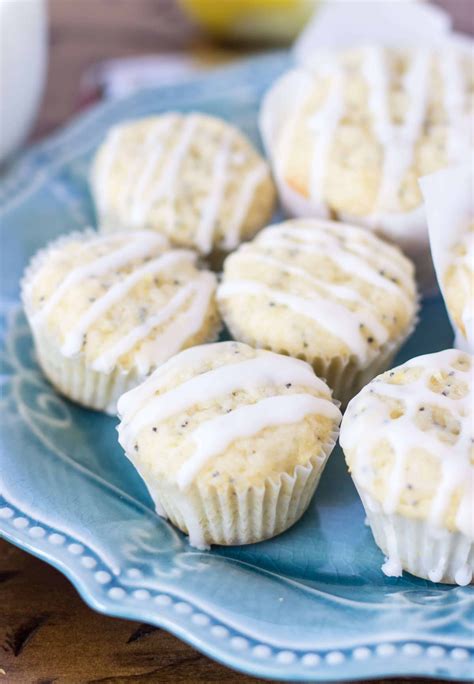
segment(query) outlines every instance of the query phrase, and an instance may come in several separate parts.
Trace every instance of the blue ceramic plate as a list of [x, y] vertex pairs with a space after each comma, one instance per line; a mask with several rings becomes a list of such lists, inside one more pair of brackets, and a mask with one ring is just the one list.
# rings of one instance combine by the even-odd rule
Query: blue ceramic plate
[[[84, 410], [57, 396], [38, 370], [27, 325], [18, 303], [18, 282], [25, 264], [35, 251], [57, 235], [95, 222], [86, 179], [92, 154], [108, 127], [117, 121], [167, 110], [202, 110], [231, 120], [257, 141], [256, 118], [261, 93], [286, 66], [286, 56], [279, 54], [247, 62], [177, 87], [143, 92], [123, 101], [103, 104], [21, 158], [1, 185], [2, 305], [3, 349], [1, 353], [2, 394], [0, 456], [0, 530], [7, 539], [56, 566], [73, 582], [84, 599], [99, 612], [160, 625], [215, 659], [256, 676], [291, 680], [322, 680], [416, 674], [469, 680], [473, 672], [473, 595], [470, 588], [438, 586], [410, 576], [388, 580], [379, 569], [383, 559], [364, 523], [364, 513], [338, 450], [332, 455], [315, 499], [306, 515], [294, 528], [275, 539], [255, 545], [200, 552], [190, 547], [184, 537], [156, 515], [143, 485], [116, 442], [115, 419]], [[421, 353], [442, 349], [451, 344], [452, 336], [442, 302], [433, 300], [424, 305], [420, 326], [399, 357], [401, 361]]]

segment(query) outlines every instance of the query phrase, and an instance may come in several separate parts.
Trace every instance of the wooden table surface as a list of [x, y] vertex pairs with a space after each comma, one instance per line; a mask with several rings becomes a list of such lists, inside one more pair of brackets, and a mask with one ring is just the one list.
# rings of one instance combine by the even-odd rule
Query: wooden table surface
[[[224, 681], [242, 684], [261, 681], [238, 674], [210, 660], [163, 630], [132, 622], [106, 617], [94, 612], [84, 604], [70, 583], [55, 569], [0, 540], [0, 683], [17, 684], [103, 684], [127, 682], [187, 683]], [[50, 0], [51, 29], [50, 34], [51, 48], [48, 84], [35, 136], [48, 132], [67, 119], [76, 108], [79, 79], [86, 68], [104, 58], [186, 48], [204, 40], [181, 15], [172, 0]], [[474, 21], [473, 0], [438, 0], [454, 15], [456, 27], [472, 33]]]

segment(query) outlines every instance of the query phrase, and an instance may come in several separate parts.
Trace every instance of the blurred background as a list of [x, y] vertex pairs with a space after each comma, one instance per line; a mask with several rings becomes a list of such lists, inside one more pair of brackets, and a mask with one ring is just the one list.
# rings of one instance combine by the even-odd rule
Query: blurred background
[[[7, 157], [26, 139], [38, 139], [65, 122], [77, 111], [104, 97], [120, 97], [136, 89], [185, 79], [194, 73], [255, 52], [289, 45], [308, 19], [324, 3], [345, 0], [80, 0], [0, 0], [0, 159]], [[474, 30], [474, 0], [437, 0], [432, 4], [438, 4], [451, 14], [456, 29], [472, 34]]]

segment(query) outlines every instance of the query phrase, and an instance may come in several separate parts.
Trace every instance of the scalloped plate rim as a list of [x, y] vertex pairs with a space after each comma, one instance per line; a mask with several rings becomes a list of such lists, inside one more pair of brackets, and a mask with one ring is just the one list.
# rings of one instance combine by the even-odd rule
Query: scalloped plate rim
[[[244, 657], [240, 659], [230, 650], [216, 648], [214, 641], [199, 636], [196, 629], [181, 626], [175, 621], [157, 612], [149, 623], [165, 629], [203, 654], [225, 665], [250, 676], [263, 677], [277, 681], [299, 681], [303, 682], [316, 681], [362, 681], [368, 678], [406, 676], [430, 676], [435, 679], [443, 679], [455, 681], [470, 681], [472, 675], [452, 672], [436, 672], [436, 659], [432, 669], [427, 670], [425, 661], [418, 667], [408, 666], [406, 656], [400, 654], [394, 659], [392, 667], [387, 667], [390, 661], [376, 656], [371, 658], [367, 663], [380, 663], [379, 667], [371, 667], [363, 674], [355, 677], [353, 674], [343, 675], [336, 666], [333, 675], [325, 669], [324, 679], [319, 679], [317, 671], [307, 667], [307, 675], [299, 669], [282, 672], [280, 663], [270, 666], [263, 661], [260, 667], [252, 662], [251, 667]], [[40, 549], [29, 539], [23, 540], [19, 536], [7, 531], [0, 520], [0, 529], [5, 539], [25, 551], [46, 562], [60, 572], [70, 582], [87, 605], [97, 612], [110, 617], [139, 621], [143, 619], [140, 609], [140, 603], [121, 610], [119, 602], [116, 609], [110, 608], [109, 604], [102, 603], [96, 592], [87, 589], [87, 584], [81, 580], [80, 571], [76, 571], [73, 563], [64, 563], [53, 553], [49, 553]], [[420, 640], [419, 644], [427, 648], [431, 646], [439, 646], [445, 649], [457, 648], [440, 640], [436, 641]], [[380, 642], [401, 646], [407, 643], [401, 638], [396, 639], [384, 634]], [[15, 508], [26, 517], [31, 517], [0, 495], [0, 509], [5, 506]], [[164, 595], [183, 600], [192, 605], [189, 598], [183, 599], [166, 588], [162, 588]], [[378, 645], [374, 641], [355, 647], [372, 649]], [[70, 533], [59, 531], [72, 539]], [[202, 613], [201, 608], [196, 609]]]
[[[305, 681], [325, 680], [364, 679], [370, 677], [407, 676], [422, 676], [469, 681], [472, 677], [466, 660], [450, 658], [441, 661], [449, 670], [437, 671], [441, 660], [425, 657], [411, 658], [400, 650], [408, 643], [399, 637], [383, 634], [380, 642], [370, 641], [362, 645], [358, 643], [351, 648], [340, 648], [345, 652], [362, 647], [373, 649], [377, 644], [389, 641], [397, 647], [393, 658], [381, 658], [371, 650], [371, 657], [365, 660], [363, 674], [351, 672], [351, 659], [330, 664], [325, 659], [331, 651], [326, 649], [320, 664], [306, 668], [300, 659], [284, 668], [276, 658], [256, 663], [224, 644], [224, 640], [213, 639], [208, 632], [200, 633], [197, 624], [184, 626], [176, 615], [168, 617], [158, 610], [151, 618], [147, 615], [147, 621], [166, 629], [205, 654], [232, 668], [251, 675], [282, 680]], [[7, 194], [6, 205], [10, 205], [12, 200], [20, 205], [26, 200], [19, 196], [30, 188], [32, 192], [47, 184], [50, 176], [42, 167], [44, 162], [54, 163], [55, 156], [67, 145], [69, 136], [80, 138], [95, 121], [121, 107], [119, 102], [106, 102], [92, 108], [20, 156], [9, 172], [0, 182], [0, 192]], [[8, 520], [0, 520], [0, 531], [12, 543], [52, 565], [71, 582], [85, 602], [93, 609], [107, 615], [137, 620], [143, 620], [143, 603], [125, 604], [100, 597], [98, 584], [90, 588], [84, 576], [85, 568], [74, 562], [73, 556], [62, 559], [52, 546], [50, 550], [43, 549], [40, 544], [20, 530], [8, 530]], [[266, 64], [277, 71], [284, 62], [281, 52], [245, 60], [240, 64], [219, 68], [210, 76], [203, 76], [188, 82], [196, 89], [214, 79], [225, 79], [227, 74], [237, 75], [252, 70], [255, 64], [264, 71]], [[185, 84], [144, 91], [127, 99], [139, 103], [141, 97], [151, 98], [153, 94], [166, 92], [169, 99], [174, 93], [181, 107], [186, 100]], [[425, 638], [416, 643], [425, 648], [440, 646], [446, 651], [456, 651], [456, 645], [440, 638], [431, 640]], [[0, 495], [0, 507], [11, 507], [30, 520], [30, 514]], [[179, 595], [164, 587], [163, 594], [179, 599]], [[58, 528], [59, 532], [74, 541], [73, 535]], [[38, 523], [51, 533], [54, 528], [42, 523]], [[209, 617], [219, 623], [223, 621], [209, 612]], [[229, 625], [229, 630], [238, 634], [238, 630]], [[71, 152], [64, 165], [75, 155]], [[193, 605], [191, 598], [182, 599]], [[469, 647], [457, 650], [469, 652]], [[271, 647], [277, 653], [281, 648]], [[196, 606], [197, 611], [207, 612]], [[27, 172], [34, 172], [29, 178]], [[8, 206], [1, 208], [8, 212]]]

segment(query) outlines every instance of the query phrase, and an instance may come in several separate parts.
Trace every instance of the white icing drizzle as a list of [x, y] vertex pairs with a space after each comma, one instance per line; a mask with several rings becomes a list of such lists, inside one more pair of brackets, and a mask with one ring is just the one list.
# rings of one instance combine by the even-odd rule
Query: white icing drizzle
[[119, 398], [117, 406], [118, 413], [124, 422], [130, 422], [131, 418], [140, 410], [150, 397], [162, 390], [181, 369], [184, 365], [201, 367], [215, 358], [218, 350], [235, 344], [231, 342], [218, 343], [201, 345], [183, 350], [176, 357], [170, 358], [156, 369], [142, 384], [124, 394]]
[[[377, 271], [373, 266], [367, 265], [366, 261], [374, 256], [374, 250], [377, 250], [377, 260], [382, 260], [385, 266], [392, 265], [394, 253], [394, 249], [390, 247], [370, 233], [361, 235], [361, 229], [355, 230], [348, 226], [338, 230], [334, 230], [334, 223], [320, 227], [318, 223], [316, 228], [283, 228], [282, 236], [288, 239], [297, 238], [305, 243], [304, 250], [313, 243], [319, 250], [326, 245], [332, 248], [341, 250], [344, 255], [353, 250], [365, 259], [361, 262], [351, 261], [349, 268], [356, 266], [360, 268], [364, 266], [363, 270], [364, 276], [368, 277], [368, 272]], [[400, 274], [404, 273], [396, 263], [391, 268]], [[377, 278], [376, 282], [382, 285], [383, 279]], [[339, 258], [339, 254], [334, 258]], [[339, 242], [338, 237], [343, 243]]]
[[[139, 227], [145, 223], [146, 219], [146, 214], [150, 206], [146, 199], [145, 193], [153, 178], [154, 173], [159, 163], [163, 156], [165, 148], [165, 141], [163, 140], [170, 131], [176, 119], [170, 117], [159, 121], [151, 127], [149, 133], [146, 137], [143, 151], [143, 156], [137, 155], [137, 163], [138, 167], [137, 172], [142, 171], [130, 179], [133, 184], [131, 192], [129, 215], [131, 225]], [[152, 188], [149, 193], [154, 193]], [[123, 195], [127, 196], [126, 191]]]
[[[203, 273], [202, 277], [198, 277], [181, 288], [163, 308], [146, 319], [144, 323], [136, 327], [96, 358], [92, 365], [94, 370], [107, 373], [111, 372], [118, 359], [131, 350], [150, 335], [153, 329], [168, 323], [180, 310], [189, 299], [197, 295], [202, 286], [207, 274]], [[145, 354], [139, 352], [136, 359], [136, 365], [141, 375], [145, 375], [148, 371], [152, 361], [158, 363], [156, 358], [152, 359], [153, 355]], [[190, 332], [197, 327], [201, 327], [203, 318], [201, 308], [192, 305], [193, 316], [196, 320], [196, 325], [192, 326], [185, 325], [186, 332], [190, 337]], [[162, 346], [160, 336], [153, 342], [153, 348]], [[205, 301], [209, 301], [208, 295]], [[165, 353], [168, 355], [168, 349]]]
[[381, 567], [383, 573], [389, 577], [401, 577], [403, 569], [398, 549], [397, 536], [393, 525], [387, 524], [386, 531], [387, 551], [388, 555]]
[[[92, 261], [84, 266], [75, 268], [68, 274], [38, 312], [34, 315], [32, 320], [33, 324], [39, 324], [47, 317], [64, 296], [72, 287], [76, 287], [89, 278], [98, 277], [132, 263], [134, 260], [143, 258], [149, 255], [151, 251], [166, 248], [167, 242], [162, 236], [148, 232], [138, 232], [129, 235], [124, 246], [111, 253]], [[100, 237], [87, 243], [87, 249], [91, 249], [102, 244], [116, 241], [116, 236], [108, 237]]]
[[447, 559], [445, 555], [441, 555], [439, 559], [438, 563], [433, 569], [429, 571], [428, 576], [430, 581], [436, 583], [440, 582], [443, 576], [445, 567], [446, 567]]
[[215, 291], [217, 281], [213, 273], [207, 272], [201, 274], [199, 280], [195, 282], [194, 296], [191, 305], [171, 322], [162, 332], [158, 338], [147, 340], [137, 352], [135, 362], [138, 370], [144, 374], [149, 372], [150, 366], [161, 364], [184, 347], [192, 337], [200, 331], [209, 308], [211, 299]]
[[[333, 224], [326, 225], [318, 223], [315, 228], [284, 227], [266, 229], [259, 234], [256, 243], [260, 245], [290, 249], [300, 249], [307, 253], [312, 253], [330, 258], [340, 269], [378, 287], [395, 293], [403, 299], [406, 305], [412, 307], [401, 287], [379, 273], [379, 269], [395, 276], [400, 282], [406, 282], [407, 274], [401, 264], [399, 259], [394, 258], [393, 248], [389, 251], [383, 243], [370, 234], [366, 235], [367, 244], [360, 240], [360, 235], [350, 230], [337, 232], [333, 228]], [[371, 261], [374, 257], [374, 251], [379, 265], [378, 269], [372, 265]], [[338, 241], [338, 237], [345, 240], [344, 245]]]
[[431, 59], [431, 53], [424, 49], [416, 50], [410, 68], [404, 78], [404, 87], [409, 100], [409, 106], [404, 123], [400, 125], [392, 124], [388, 103], [389, 86], [387, 68], [385, 64], [383, 49], [378, 47], [369, 47], [366, 51], [363, 67], [363, 72], [369, 88], [369, 106], [373, 120], [373, 127], [379, 142], [383, 146], [384, 156], [382, 173], [375, 213], [385, 210], [399, 210], [398, 192], [404, 176], [413, 161], [414, 147], [420, 135], [425, 117], [428, 99], [428, 87]]
[[468, 563], [464, 563], [461, 567], [457, 569], [454, 575], [454, 581], [462, 587], [464, 587], [471, 583], [472, 577], [473, 572], [472, 567], [469, 567]]
[[302, 279], [310, 284], [330, 292], [341, 299], [345, 299], [363, 304], [365, 301], [354, 289], [340, 285], [329, 283], [319, 278], [313, 277], [304, 268], [288, 265], [285, 261], [255, 252], [254, 247], [256, 243], [252, 246], [244, 245], [239, 254], [245, 254], [246, 258], [280, 270]]
[[469, 567], [467, 563], [465, 563], [457, 570], [455, 574], [454, 579], [457, 584], [461, 586], [467, 586], [472, 580], [473, 574], [473, 570]]
[[[166, 196], [167, 204], [163, 222], [168, 231], [172, 231], [176, 216], [175, 197], [181, 165], [185, 159], [199, 123], [199, 115], [191, 114], [183, 118], [178, 115], [170, 115], [151, 124], [149, 132], [135, 151], [134, 162], [126, 167], [121, 185], [121, 193], [118, 199], [119, 209], [127, 224], [136, 228], [146, 226], [148, 217], [156, 203]], [[235, 131], [231, 127], [221, 134], [221, 143], [213, 161], [213, 167], [209, 181], [210, 192], [202, 201], [200, 217], [196, 230], [195, 243], [201, 253], [208, 254], [212, 251], [214, 233], [225, 193], [229, 172], [229, 162], [235, 158], [239, 161], [239, 154], [231, 155]], [[225, 250], [235, 249], [240, 241], [240, 233], [258, 188], [269, 173], [265, 162], [260, 162], [244, 176], [236, 193], [231, 214], [226, 222], [222, 245]], [[109, 179], [126, 127], [114, 127], [105, 144], [105, 150], [96, 175], [96, 195], [101, 205], [101, 214], [106, 213]], [[177, 123], [181, 124], [179, 135], [171, 150], [168, 145], [167, 136]]]
[[153, 189], [148, 195], [148, 199], [142, 198], [141, 216], [146, 216], [153, 205], [166, 195], [173, 197], [175, 192], [176, 182], [181, 164], [187, 152], [198, 123], [197, 117], [191, 114], [185, 120], [179, 139], [165, 160], [161, 175]]
[[211, 192], [204, 200], [199, 223], [196, 233], [196, 244], [201, 253], [208, 254], [212, 249], [213, 237], [213, 233], [227, 182], [227, 171], [234, 133], [232, 129], [228, 129], [224, 136], [221, 147], [218, 151], [215, 158], [212, 172], [211, 187]]
[[[408, 309], [414, 311], [415, 303], [405, 294], [402, 287], [380, 273], [378, 269], [383, 266], [388, 276], [394, 272], [402, 283], [409, 282], [408, 275], [393, 250], [389, 250], [372, 236], [368, 236], [368, 245], [360, 241], [360, 231], [338, 232], [331, 223], [318, 225], [312, 227], [271, 227], [262, 231], [251, 245], [244, 245], [229, 261], [229, 265], [236, 259], [245, 258], [261, 262], [273, 268], [293, 274], [318, 288], [305, 297], [274, 289], [247, 276], [247, 280], [235, 280], [226, 273], [223, 284], [218, 288], [218, 298], [224, 299], [233, 295], [260, 295], [285, 305], [311, 318], [345, 343], [354, 354], [362, 361], [370, 359], [374, 351], [367, 339], [367, 330], [380, 346], [388, 340], [388, 331], [371, 307], [370, 302], [360, 296], [355, 288], [324, 281], [314, 276], [309, 269], [290, 265], [290, 259], [274, 254], [268, 255], [268, 249], [298, 250], [303, 254], [309, 253], [329, 258], [344, 272], [379, 288], [396, 294]], [[377, 267], [371, 263], [376, 249]], [[354, 302], [358, 304], [357, 311], [351, 310]], [[361, 323], [366, 327], [364, 332], [360, 327]], [[266, 250], [264, 254], [259, 253], [261, 249]], [[337, 239], [344, 239], [344, 245]]]
[[[221, 415], [206, 416], [187, 437], [188, 457], [177, 470], [176, 479], [179, 488], [186, 491], [206, 464], [223, 452], [234, 442], [257, 434], [268, 427], [298, 423], [311, 414], [329, 419], [337, 427], [341, 418], [340, 411], [332, 401], [327, 385], [316, 377], [308, 364], [299, 360], [264, 351], [251, 358], [239, 355], [239, 347], [249, 348], [234, 342], [206, 345], [185, 350], [160, 367], [141, 385], [120, 398], [118, 407], [122, 420], [118, 428], [119, 441], [133, 462], [138, 449], [139, 432], [150, 427], [159, 432], [160, 423], [197, 407], [197, 418], [200, 404], [215, 401], [220, 405]], [[183, 490], [176, 502], [185, 521], [191, 544], [203, 549], [206, 545], [202, 527], [192, 502]], [[315, 396], [309, 392], [287, 393], [255, 400], [255, 394], [264, 389], [277, 389], [284, 385], [288, 390], [292, 384], [297, 392], [300, 387], [311, 389], [323, 396]], [[240, 394], [237, 407], [224, 413], [226, 401], [231, 393], [236, 397], [238, 392], [249, 393], [249, 398]], [[140, 470], [140, 456], [136, 465]]]
[[192, 438], [196, 446], [193, 456], [183, 464], [178, 472], [177, 479], [179, 487], [183, 489], [187, 488], [206, 463], [211, 459], [229, 447], [234, 441], [257, 434], [262, 430], [270, 426], [295, 423], [300, 421], [310, 414], [318, 414], [334, 420], [338, 420], [339, 412], [336, 406], [326, 399], [320, 398], [307, 394], [293, 394], [286, 396], [276, 396], [260, 400], [254, 404], [241, 407], [231, 413], [219, 416], [202, 424], [193, 432]]
[[[421, 373], [417, 379], [402, 385], [390, 383], [380, 377], [365, 387], [350, 403], [341, 430], [340, 440], [343, 450], [355, 451], [353, 469], [361, 487], [370, 487], [373, 473], [369, 460], [375, 446], [381, 438], [388, 441], [394, 453], [394, 463], [390, 478], [390, 490], [388, 496], [380, 503], [385, 513], [394, 514], [407, 484], [405, 467], [414, 449], [424, 450], [438, 459], [441, 469], [440, 482], [431, 504], [428, 521], [435, 527], [441, 526], [455, 491], [465, 489], [455, 517], [457, 528], [470, 538], [474, 538], [473, 499], [472, 483], [473, 475], [470, 454], [473, 439], [472, 430], [472, 368], [467, 372], [451, 367], [462, 355], [458, 350], [446, 350], [438, 353], [415, 358], [398, 369], [420, 369]], [[459, 432], [454, 446], [444, 443], [431, 433], [418, 427], [415, 420], [420, 414], [420, 409], [428, 410], [432, 407], [447, 411], [459, 423]], [[428, 385], [431, 377], [436, 377], [442, 372], [449, 373], [453, 379], [463, 382], [469, 388], [464, 398], [452, 398], [432, 391]], [[395, 419], [390, 417], [391, 407], [382, 397], [388, 397], [402, 402], [404, 413]], [[390, 555], [396, 555], [396, 548]]]
[[388, 338], [388, 331], [371, 312], [361, 310], [354, 312], [335, 301], [329, 301], [323, 296], [312, 293], [311, 298], [306, 298], [281, 291], [251, 280], [237, 280], [222, 283], [218, 290], [218, 299], [241, 295], [264, 296], [270, 300], [288, 307], [294, 311], [313, 320], [327, 330], [333, 335], [344, 342], [350, 350], [362, 363], [367, 361], [374, 353], [371, 348], [364, 333], [360, 327], [361, 322], [368, 328], [379, 345], [384, 344]]
[[179, 505], [180, 511], [183, 516], [187, 529], [190, 546], [194, 547], [200, 550], [206, 550], [210, 548], [210, 545], [206, 543], [203, 529], [200, 522], [198, 514], [190, 501], [189, 502], [184, 494], [179, 501]]
[[333, 61], [329, 73], [331, 80], [328, 94], [322, 108], [318, 109], [308, 121], [308, 125], [316, 135], [315, 148], [312, 158], [310, 176], [310, 198], [317, 203], [327, 216], [327, 205], [324, 199], [324, 179], [327, 172], [329, 156], [334, 136], [344, 112], [344, 81], [342, 69]]
[[66, 336], [60, 351], [68, 357], [78, 353], [82, 347], [84, 335], [98, 318], [105, 313], [143, 279], [150, 275], [155, 276], [159, 273], [185, 260], [194, 261], [196, 256], [191, 252], [183, 250], [175, 250], [167, 253], [151, 261], [146, 263], [119, 282], [114, 285], [101, 297], [94, 302], [79, 318], [75, 325]]
[[232, 411], [200, 423], [188, 438], [193, 445], [192, 454], [179, 470], [177, 476], [178, 485], [183, 489], [189, 486], [207, 462], [221, 453], [234, 441], [256, 434], [267, 427], [297, 422], [310, 414], [324, 416], [339, 424], [341, 416], [339, 409], [331, 400], [326, 384], [315, 376], [310, 366], [302, 361], [268, 352], [261, 352], [258, 356], [225, 364], [193, 376], [176, 386], [166, 390], [167, 385], [183, 363], [202, 364], [214, 358], [219, 345], [207, 345], [203, 347], [185, 351], [160, 368], [141, 386], [123, 396], [119, 402], [119, 411], [122, 417], [118, 430], [120, 443], [129, 454], [133, 452], [133, 446], [141, 430], [151, 426], [156, 426], [172, 417], [183, 413], [204, 401], [215, 401], [240, 391], [252, 394], [263, 387], [289, 385], [304, 387], [322, 393], [324, 397], [316, 397], [308, 393], [278, 395], [238, 407]]
[[246, 218], [255, 196], [256, 191], [267, 175], [267, 167], [265, 163], [261, 162], [245, 176], [238, 194], [235, 200], [235, 208], [230, 218], [226, 229], [226, 233], [222, 245], [225, 250], [231, 250], [236, 248], [240, 241], [240, 233], [242, 225]]
[[[173, 389], [158, 395], [135, 412], [130, 422], [125, 418], [119, 429], [119, 435], [123, 435], [126, 449], [131, 450], [131, 439], [148, 425], [162, 422], [174, 415], [184, 412], [203, 401], [215, 400], [239, 390], [251, 392], [270, 383], [274, 385], [283, 385], [287, 383], [309, 387], [321, 392], [328, 392], [324, 382], [317, 378], [309, 365], [303, 362], [268, 352], [257, 357], [234, 364], [227, 364], [194, 377]], [[155, 379], [151, 382], [155, 386]]]

